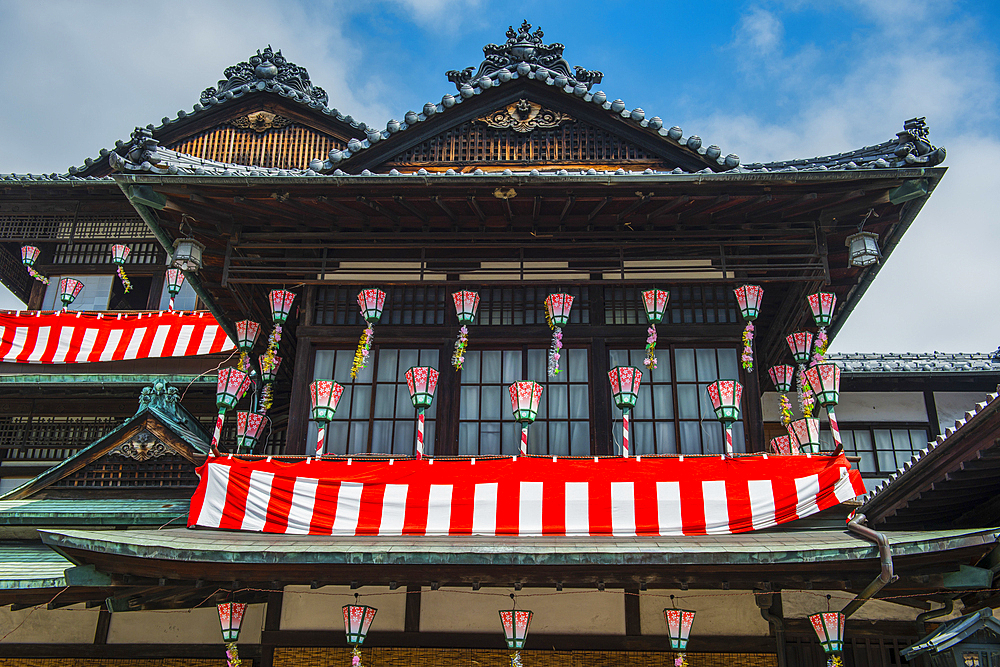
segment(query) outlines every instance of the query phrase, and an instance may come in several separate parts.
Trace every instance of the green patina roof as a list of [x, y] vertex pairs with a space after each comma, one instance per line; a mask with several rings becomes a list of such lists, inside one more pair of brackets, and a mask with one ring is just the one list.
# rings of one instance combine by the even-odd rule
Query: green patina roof
[[[179, 529], [122, 531], [39, 531], [43, 542], [49, 546], [125, 556], [212, 563], [276, 564], [539, 565], [676, 565], [697, 564], [728, 565], [837, 562], [878, 558], [877, 547], [843, 530], [818, 530], [799, 533], [750, 533], [710, 536], [583, 538], [552, 537], [348, 537], [273, 535], [254, 533]], [[999, 529], [984, 530], [955, 530], [888, 533], [894, 556], [918, 555], [995, 543]]]
[[47, 525], [51, 526], [86, 525], [90, 526], [111, 525], [160, 525], [187, 515], [189, 500], [147, 499], [32, 499], [0, 501], [0, 524], [8, 526], [27, 525]]
[[59, 554], [38, 542], [0, 542], [0, 590], [9, 589], [44, 588], [63, 587], [67, 585], [63, 572], [68, 568], [73, 567], [72, 563]]

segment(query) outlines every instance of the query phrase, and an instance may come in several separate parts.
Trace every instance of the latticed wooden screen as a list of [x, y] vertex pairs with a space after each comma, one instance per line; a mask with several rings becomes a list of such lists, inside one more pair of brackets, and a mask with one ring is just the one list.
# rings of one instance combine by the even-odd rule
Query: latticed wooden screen
[[7, 459], [24, 460], [57, 461], [64, 459], [116, 428], [122, 421], [121, 417], [64, 416], [26, 417], [0, 417], [0, 455]]
[[596, 163], [619, 163], [631, 161], [659, 161], [658, 157], [603, 130], [582, 122], [566, 122], [553, 129], [538, 129], [525, 133], [509, 129], [495, 129], [477, 121], [470, 121], [450, 129], [394, 157], [390, 164], [443, 163], [448, 162], [491, 163], [519, 162], [536, 164], [589, 162]]
[[[362, 648], [362, 664], [369, 667], [508, 667], [510, 663], [510, 651], [497, 649]], [[672, 667], [677, 654], [669, 652], [605, 651], [544, 651], [526, 650], [521, 652], [523, 665], [534, 667]], [[350, 648], [277, 648], [274, 654], [274, 667], [340, 667], [351, 663]], [[725, 653], [687, 653], [688, 667], [777, 667], [776, 654]]]
[[[111, 264], [111, 243], [73, 243], [71, 244], [59, 244], [55, 249], [53, 262], [60, 264]], [[148, 264], [160, 265], [164, 263], [166, 256], [161, 246], [156, 242], [130, 243], [131, 251], [127, 261], [129, 265]]]
[[344, 149], [347, 144], [335, 138], [297, 124], [293, 124], [286, 127], [259, 132], [252, 129], [240, 129], [230, 126], [222, 126], [210, 129], [169, 147], [174, 150], [207, 159], [230, 163], [274, 168], [295, 169], [306, 169], [312, 159], [325, 159], [332, 149]]
[[32, 239], [43, 240], [70, 239], [74, 240], [89, 239], [113, 239], [117, 242], [130, 239], [145, 238], [152, 238], [153, 234], [142, 220], [133, 213], [110, 214], [106, 213], [86, 213], [6, 212], [0, 210], [0, 237], [11, 239]]
[[[668, 286], [670, 290], [670, 297], [664, 324], [716, 323], [741, 323], [732, 287], [725, 285], [694, 285]], [[616, 286], [604, 288], [605, 314], [607, 324], [646, 324], [647, 320], [642, 306], [641, 293], [646, 287], [636, 287]]]
[[77, 472], [64, 478], [53, 484], [53, 488], [149, 488], [194, 489], [198, 483], [193, 464], [182, 457], [168, 455], [141, 462], [115, 456], [105, 457]]

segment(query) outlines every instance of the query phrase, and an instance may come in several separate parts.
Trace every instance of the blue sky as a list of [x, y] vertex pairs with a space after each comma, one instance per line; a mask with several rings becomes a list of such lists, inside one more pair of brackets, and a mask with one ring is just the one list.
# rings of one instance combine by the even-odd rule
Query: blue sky
[[[377, 127], [453, 90], [443, 72], [480, 64], [483, 44], [503, 42], [506, 28], [525, 19], [544, 30], [546, 40], [564, 43], [569, 63], [605, 72], [601, 90], [723, 148], [747, 162], [830, 154], [888, 140], [913, 116], [927, 116], [933, 143], [947, 147], [949, 172], [833, 345], [839, 351], [993, 351], [1000, 343], [1000, 311], [991, 307], [1000, 277], [1000, 222], [995, 193], [1000, 191], [998, 101], [1000, 97], [1000, 3], [892, 0], [697, 2], [549, 2], [512, 9], [511, 3], [426, 0], [315, 2], [196, 2], [183, 0], [161, 3], [8, 0], [0, 4], [0, 31], [9, 63], [0, 70], [0, 86], [8, 103], [0, 105], [0, 173], [60, 172], [128, 136], [132, 128], [190, 108], [226, 68], [271, 43], [329, 93], [331, 105]], [[10, 295], [0, 293], [0, 307], [17, 307]]]

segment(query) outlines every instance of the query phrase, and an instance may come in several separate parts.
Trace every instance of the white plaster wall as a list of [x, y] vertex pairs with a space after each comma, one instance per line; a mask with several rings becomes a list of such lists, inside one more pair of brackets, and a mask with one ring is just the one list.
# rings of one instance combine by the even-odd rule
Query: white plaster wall
[[[222, 638], [217, 607], [212, 607], [186, 610], [161, 610], [116, 612], [112, 614], [108, 637], [108, 644], [124, 643], [153, 644], [213, 644], [222, 642]], [[241, 627], [239, 643], [259, 643], [263, 622], [265, 605], [257, 604], [248, 606]], [[88, 642], [94, 641], [92, 631]]]
[[[623, 635], [625, 631], [623, 591], [580, 591], [569, 589], [559, 592], [550, 589], [534, 591], [525, 588], [517, 597], [517, 607], [534, 611], [528, 634], [590, 634]], [[510, 591], [502, 589], [484, 589], [474, 593], [468, 588], [442, 589], [436, 591], [424, 590], [422, 594], [420, 628], [422, 632], [502, 632], [498, 611], [511, 608]]]
[[640, 593], [640, 626], [642, 635], [666, 635], [666, 628], [663, 609], [672, 606], [669, 595], [675, 595], [676, 607], [696, 611], [692, 634], [736, 636], [766, 636], [769, 632], [769, 624], [761, 617], [752, 592], [744, 591], [703, 591], [657, 590]]
[[965, 419], [965, 413], [974, 409], [975, 405], [986, 400], [986, 394], [977, 392], [934, 392], [934, 398], [940, 432], [944, 433], [945, 429], [954, 428], [956, 420]]
[[404, 631], [406, 594], [405, 586], [391, 592], [387, 587], [364, 587], [354, 591], [348, 586], [327, 586], [314, 590], [307, 586], [287, 586], [284, 590], [280, 630], [315, 630], [344, 632], [344, 625], [342, 607], [355, 602], [354, 593], [360, 593], [359, 603], [374, 607], [378, 610], [371, 629], [377, 631]]
[[48, 610], [43, 607], [24, 609], [12, 612], [7, 608], [0, 612], [0, 635], [5, 643], [93, 643], [99, 614], [98, 609], [86, 609], [83, 603], [60, 609]]
[[[782, 591], [782, 609], [785, 618], [803, 618], [818, 612], [827, 610], [827, 593], [832, 596], [829, 607], [832, 611], [841, 609], [854, 599], [855, 595], [844, 591]], [[850, 621], [854, 622], [866, 620], [873, 621], [879, 620], [892, 621], [914, 621], [921, 610], [880, 600], [870, 600], [851, 616]], [[877, 571], [873, 571], [872, 578], [877, 575]]]
[[[923, 394], [918, 392], [842, 392], [836, 410], [839, 422], [923, 422], [928, 420]], [[780, 422], [779, 399], [777, 392], [767, 392], [762, 396], [764, 422]], [[789, 398], [796, 416], [800, 416], [795, 394], [791, 391]], [[820, 410], [821, 418], [826, 421], [826, 410]]]

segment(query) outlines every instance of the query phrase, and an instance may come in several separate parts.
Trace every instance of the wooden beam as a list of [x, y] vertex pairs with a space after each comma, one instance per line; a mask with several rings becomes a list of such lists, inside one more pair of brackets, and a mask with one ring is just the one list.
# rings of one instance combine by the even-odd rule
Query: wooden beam
[[404, 632], [416, 633], [420, 631], [421, 585], [407, 585], [404, 618]]

